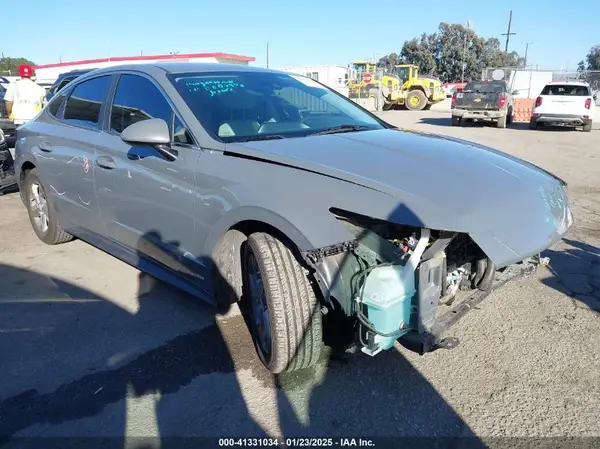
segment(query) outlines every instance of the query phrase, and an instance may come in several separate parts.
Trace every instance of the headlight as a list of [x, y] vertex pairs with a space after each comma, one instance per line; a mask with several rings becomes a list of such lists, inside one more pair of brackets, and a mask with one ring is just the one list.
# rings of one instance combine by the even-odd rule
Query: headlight
[[0, 144], [6, 143], [5, 142], [5, 138], [4, 133], [0, 128]]

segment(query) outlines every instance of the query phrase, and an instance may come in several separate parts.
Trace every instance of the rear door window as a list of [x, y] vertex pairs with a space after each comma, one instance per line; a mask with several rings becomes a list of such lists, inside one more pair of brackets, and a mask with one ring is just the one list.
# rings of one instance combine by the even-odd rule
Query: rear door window
[[591, 96], [590, 91], [587, 86], [575, 85], [563, 84], [565, 85], [557, 84], [550, 85], [546, 85], [542, 91], [540, 95], [549, 96], [555, 95], [562, 96]]
[[82, 82], [75, 86], [70, 95], [66, 103], [63, 115], [63, 120], [68, 123], [73, 125], [96, 129], [99, 127], [101, 119], [101, 110], [102, 104], [106, 97], [111, 85], [112, 79], [111, 75], [105, 75]]

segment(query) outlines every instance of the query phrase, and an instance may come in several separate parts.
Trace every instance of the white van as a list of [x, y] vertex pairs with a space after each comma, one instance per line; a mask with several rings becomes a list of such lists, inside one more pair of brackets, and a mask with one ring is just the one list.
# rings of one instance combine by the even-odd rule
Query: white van
[[536, 129], [544, 125], [562, 125], [578, 127], [583, 127], [583, 131], [588, 132], [592, 130], [592, 123], [596, 107], [595, 103], [598, 95], [592, 93], [589, 84], [584, 82], [567, 81], [565, 82], [552, 82], [547, 84], [542, 90], [541, 94], [537, 97], [533, 106], [530, 122], [529, 129]]

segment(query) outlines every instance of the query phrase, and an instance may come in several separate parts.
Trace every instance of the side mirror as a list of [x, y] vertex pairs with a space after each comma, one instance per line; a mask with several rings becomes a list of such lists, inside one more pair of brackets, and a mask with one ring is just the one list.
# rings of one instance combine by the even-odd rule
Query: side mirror
[[121, 134], [121, 139], [125, 142], [131, 145], [148, 145], [153, 147], [166, 159], [173, 162], [177, 157], [176, 153], [170, 147], [171, 138], [169, 128], [166, 122], [162, 119], [155, 118], [151, 119], [142, 120], [132, 124], [125, 128]]
[[594, 94], [593, 96], [593, 100], [596, 101], [597, 101], [598, 96], [596, 95], [598, 94]]
[[521, 93], [517, 90], [514, 90], [512, 93], [512, 95], [518, 95]]

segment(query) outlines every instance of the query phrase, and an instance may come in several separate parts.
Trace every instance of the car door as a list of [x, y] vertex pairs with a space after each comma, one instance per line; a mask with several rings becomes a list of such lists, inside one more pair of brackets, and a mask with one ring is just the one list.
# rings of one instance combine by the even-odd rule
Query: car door
[[[182, 274], [203, 278], [201, 270], [186, 270], [186, 257], [194, 244], [194, 168], [201, 152], [193, 145], [191, 136], [164, 93], [153, 80], [143, 75], [132, 73], [124, 73], [119, 76], [114, 93], [111, 109], [107, 114], [107, 131], [95, 159], [95, 181], [101, 216], [107, 233], [111, 238], [144, 256], [148, 257]], [[173, 138], [171, 146], [178, 154], [176, 160], [170, 162], [151, 146], [141, 145], [132, 146], [121, 139], [120, 134], [128, 125], [151, 118], [161, 118], [169, 124]]]
[[45, 127], [45, 132], [40, 135], [37, 158], [40, 159], [41, 175], [47, 185], [47, 189], [58, 209], [61, 221], [66, 229], [79, 228], [79, 232], [103, 232], [99, 222], [99, 211], [94, 188], [94, 168], [91, 164], [95, 157], [95, 148], [102, 140], [102, 116], [106, 101], [113, 79], [112, 75], [104, 75], [85, 80], [75, 85], [68, 91], [53, 100], [47, 109], [49, 115], [53, 116]]

